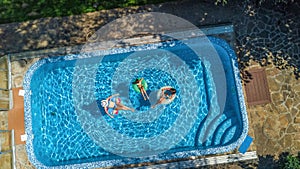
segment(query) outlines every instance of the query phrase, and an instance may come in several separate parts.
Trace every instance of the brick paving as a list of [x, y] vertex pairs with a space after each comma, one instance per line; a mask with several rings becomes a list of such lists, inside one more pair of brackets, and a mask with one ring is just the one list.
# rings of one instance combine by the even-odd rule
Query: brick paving
[[[300, 13], [300, 4], [295, 2], [294, 4], [287, 6], [264, 6], [258, 7], [253, 4], [242, 3], [237, 1], [231, 1], [227, 6], [217, 6], [210, 2], [191, 0], [182, 0], [184, 1], [173, 2], [157, 5], [152, 5], [96, 12], [88, 14], [76, 16], [57, 18], [48, 18], [20, 23], [4, 24], [0, 25], [0, 56], [7, 54], [14, 53], [67, 46], [80, 45], [85, 43], [88, 37], [102, 26], [107, 23], [115, 19], [129, 14], [145, 12], [160, 12], [169, 13], [185, 19], [198, 26], [214, 25], [228, 23], [234, 24], [236, 41], [235, 45], [239, 60], [239, 64], [242, 71], [254, 67], [264, 66], [267, 73], [269, 85], [271, 92], [272, 103], [265, 105], [248, 107], [248, 112], [250, 127], [249, 134], [254, 137], [254, 144], [261, 161], [257, 168], [263, 168], [262, 163], [267, 164], [272, 168], [276, 168], [276, 164], [270, 165], [268, 164], [283, 152], [297, 153], [300, 149], [300, 109], [299, 105], [300, 101], [300, 89], [298, 80], [300, 63], [300, 37], [300, 21], [299, 17]], [[16, 87], [21, 87], [21, 79], [17, 82]], [[21, 64], [22, 61], [12, 64]], [[240, 166], [245, 167], [237, 163], [235, 166]]]

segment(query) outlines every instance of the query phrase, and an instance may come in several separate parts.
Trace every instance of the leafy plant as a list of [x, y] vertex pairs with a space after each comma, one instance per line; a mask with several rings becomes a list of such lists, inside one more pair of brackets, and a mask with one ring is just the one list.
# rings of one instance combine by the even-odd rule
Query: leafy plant
[[300, 163], [299, 159], [295, 156], [291, 155], [288, 155], [284, 160], [284, 162], [282, 166], [280, 167], [283, 169], [300, 169]]
[[[292, 3], [296, 1], [294, 0], [270, 0], [272, 2], [270, 3], [277, 4], [281, 3], [285, 4]], [[265, 1], [269, 1], [267, 0], [245, 0], [245, 2], [252, 3], [250, 2], [257, 4], [262, 5], [260, 4], [267, 2]], [[216, 0], [215, 3], [216, 5], [220, 4], [224, 5], [228, 3], [228, 1], [226, 0]]]
[[0, 23], [18, 22], [40, 18], [47, 17], [54, 17], [61, 16], [76, 15], [84, 13], [97, 11], [99, 10], [133, 6], [160, 3], [170, 1], [176, 1], [174, 0], [100, 0], [71, 0], [73, 1], [67, 0], [0, 0]]
[[223, 5], [227, 4], [227, 0], [216, 0], [215, 5], [222, 4]]

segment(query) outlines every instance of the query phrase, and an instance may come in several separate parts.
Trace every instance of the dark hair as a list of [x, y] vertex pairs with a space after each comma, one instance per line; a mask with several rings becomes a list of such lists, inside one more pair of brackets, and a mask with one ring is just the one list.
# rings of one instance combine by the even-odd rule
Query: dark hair
[[138, 78], [133, 82], [131, 83], [133, 84], [138, 84], [139, 83], [139, 79]]
[[176, 93], [176, 89], [172, 88], [170, 90], [172, 94], [175, 94]]

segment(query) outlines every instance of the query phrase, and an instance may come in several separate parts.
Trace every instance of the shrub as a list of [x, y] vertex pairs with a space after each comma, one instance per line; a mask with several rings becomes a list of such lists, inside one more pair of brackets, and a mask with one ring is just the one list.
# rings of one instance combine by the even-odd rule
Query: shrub
[[[271, 3], [276, 4], [274, 5], [281, 3], [282, 3], [286, 4], [295, 2], [295, 0], [271, 0]], [[245, 0], [245, 2], [249, 2], [249, 3], [251, 2], [256, 4], [260, 4], [261, 6], [261, 4], [266, 2], [268, 0]], [[217, 4], [221, 4], [224, 5], [228, 3], [228, 1], [226, 0], [216, 0], [215, 2], [216, 6]]]
[[298, 158], [297, 157], [292, 155], [289, 155], [285, 157], [284, 162], [281, 167], [283, 169], [300, 169], [300, 162]]
[[105, 9], [109, 9], [121, 7], [121, 8], [131, 6], [160, 3], [170, 1], [175, 1], [173, 0], [100, 0], [55, 0], [0, 0], [0, 24], [2, 23], [17, 22], [30, 20], [39, 18], [48, 17], [67, 16], [72, 15], [76, 15], [84, 13], [97, 11]]

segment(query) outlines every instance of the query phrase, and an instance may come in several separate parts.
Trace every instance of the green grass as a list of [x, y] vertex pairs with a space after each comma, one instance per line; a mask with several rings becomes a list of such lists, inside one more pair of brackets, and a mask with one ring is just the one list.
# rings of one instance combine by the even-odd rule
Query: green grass
[[72, 15], [76, 15], [84, 13], [97, 11], [99, 10], [116, 8], [121, 7], [121, 8], [125, 7], [141, 5], [149, 4], [153, 4], [165, 2], [170, 1], [175, 1], [173, 0], [37, 0], [0, 0], [0, 24], [3, 23], [18, 22], [30, 20], [39, 18], [48, 17], [67, 16]]

